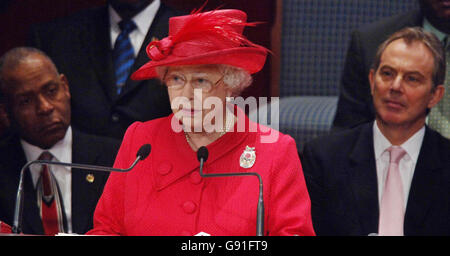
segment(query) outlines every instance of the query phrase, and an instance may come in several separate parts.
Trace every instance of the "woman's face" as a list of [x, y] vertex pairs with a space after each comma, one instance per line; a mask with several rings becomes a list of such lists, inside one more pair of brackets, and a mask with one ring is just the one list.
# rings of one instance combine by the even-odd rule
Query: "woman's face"
[[168, 68], [162, 79], [168, 88], [168, 93], [174, 115], [183, 125], [186, 132], [202, 132], [204, 131], [211, 132], [213, 128], [222, 129], [224, 121], [226, 101], [226, 97], [231, 96], [231, 91], [223, 81], [223, 75], [217, 65], [194, 65], [190, 66], [173, 66]]

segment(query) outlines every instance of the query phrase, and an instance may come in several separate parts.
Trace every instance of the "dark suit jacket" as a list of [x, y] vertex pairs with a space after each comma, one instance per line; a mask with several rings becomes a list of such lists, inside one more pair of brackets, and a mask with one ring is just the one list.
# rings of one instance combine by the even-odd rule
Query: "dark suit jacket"
[[419, 10], [415, 10], [404, 14], [386, 18], [374, 23], [367, 25], [352, 33], [350, 44], [347, 53], [341, 81], [339, 98], [335, 118], [333, 122], [333, 131], [354, 127], [362, 123], [370, 122], [375, 119], [375, 112], [370, 91], [370, 85], [368, 77], [378, 46], [392, 34], [406, 27], [422, 26], [423, 20], [423, 16]]
[[[365, 235], [378, 232], [379, 209], [376, 167], [373, 141], [372, 122], [345, 131], [313, 140], [305, 145], [303, 154], [301, 159], [309, 193], [311, 197], [313, 224], [317, 235]], [[450, 141], [427, 127], [412, 180], [405, 216], [404, 235], [450, 235]]]
[[[32, 27], [29, 38], [29, 44], [44, 51], [52, 58], [60, 72], [66, 75], [70, 85], [72, 112], [72, 125], [88, 133], [108, 136], [121, 139], [127, 127], [134, 121], [145, 121], [167, 115], [171, 113], [170, 105], [167, 93], [167, 88], [155, 79], [142, 81], [135, 81], [128, 79], [122, 93], [116, 96], [115, 77], [110, 37], [110, 28], [107, 7], [104, 7], [86, 10], [73, 16], [45, 24], [37, 25]], [[168, 19], [178, 13], [161, 4], [132, 68], [131, 73], [150, 60], [144, 49], [154, 37], [160, 39], [168, 35]]]
[[[81, 234], [85, 233], [93, 227], [93, 214], [98, 200], [102, 193], [104, 185], [108, 177], [108, 173], [72, 169], [72, 226], [73, 232]], [[13, 221], [14, 209], [21, 168], [26, 164], [26, 158], [18, 136], [11, 136], [4, 140], [0, 146], [0, 220], [12, 225]], [[90, 135], [72, 129], [73, 133], [72, 163], [77, 163], [108, 166], [112, 166], [119, 147], [119, 141], [109, 138]], [[26, 234], [43, 234], [43, 229], [36, 201], [36, 192], [33, 186], [30, 173], [27, 170], [24, 177], [24, 206], [22, 226], [22, 232]], [[94, 182], [91, 183], [86, 180], [86, 174], [94, 174]]]

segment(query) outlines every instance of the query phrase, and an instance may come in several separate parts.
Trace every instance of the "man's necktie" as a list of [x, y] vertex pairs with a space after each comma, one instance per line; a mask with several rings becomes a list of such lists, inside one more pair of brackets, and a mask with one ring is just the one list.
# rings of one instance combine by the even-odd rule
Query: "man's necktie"
[[445, 89], [445, 93], [442, 99], [436, 106], [431, 109], [429, 116], [428, 125], [433, 129], [437, 131], [445, 137], [450, 139], [450, 40], [448, 35], [444, 41], [446, 52], [446, 76], [444, 84]]
[[[38, 204], [40, 212], [45, 235], [54, 235], [60, 232], [64, 232], [64, 227], [62, 210], [62, 206], [59, 195], [59, 192], [56, 180], [52, 175], [47, 165], [43, 165], [41, 170], [41, 174], [38, 183], [37, 191], [38, 199]], [[44, 151], [39, 158], [39, 160], [51, 160], [52, 156], [48, 151]]]
[[122, 89], [125, 84], [130, 72], [130, 70], [134, 62], [134, 51], [133, 47], [129, 38], [129, 34], [136, 28], [136, 24], [131, 20], [123, 20], [119, 22], [119, 26], [121, 30], [121, 32], [117, 38], [114, 46], [113, 55], [115, 68], [116, 82], [117, 90], [117, 94], [121, 93]]
[[399, 163], [402, 157], [406, 154], [405, 150], [398, 146], [392, 146], [387, 149], [390, 153], [390, 162], [382, 196], [380, 208], [379, 229], [379, 235], [390, 236], [403, 236], [404, 209], [404, 195], [402, 182], [399, 169]]

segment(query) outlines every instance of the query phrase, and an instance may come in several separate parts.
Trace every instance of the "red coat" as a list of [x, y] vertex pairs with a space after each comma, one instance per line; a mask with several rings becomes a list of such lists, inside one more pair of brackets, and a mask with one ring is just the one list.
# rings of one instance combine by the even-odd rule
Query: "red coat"
[[[137, 151], [141, 145], [148, 143], [152, 145], [152, 151], [147, 159], [141, 162], [129, 173], [112, 173], [97, 206], [94, 217], [94, 229], [87, 234], [150, 235], [194, 235], [202, 231], [212, 235], [256, 235], [256, 212], [259, 188], [258, 179], [252, 176], [215, 178], [202, 178], [199, 174], [199, 163], [194, 152], [187, 143], [183, 132], [177, 133], [171, 129], [171, 116], [142, 123], [136, 122], [128, 128], [114, 166], [118, 168], [126, 168], [134, 161]], [[209, 156], [204, 169], [204, 173], [223, 172], [257, 172], [262, 176], [264, 187], [265, 213], [265, 235], [314, 235], [311, 217], [310, 201], [295, 143], [292, 137], [270, 130], [280, 136], [276, 143], [261, 143], [261, 137], [268, 134], [259, 132], [229, 132], [208, 146]], [[239, 159], [246, 146], [255, 147], [256, 160], [252, 168], [241, 168]]]

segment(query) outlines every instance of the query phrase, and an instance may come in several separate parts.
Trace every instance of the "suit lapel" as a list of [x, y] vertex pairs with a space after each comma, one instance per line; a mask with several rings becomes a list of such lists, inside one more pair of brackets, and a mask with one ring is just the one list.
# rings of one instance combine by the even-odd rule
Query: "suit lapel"
[[142, 81], [135, 81], [130, 78], [131, 74], [137, 70], [146, 63], [150, 60], [148, 57], [146, 50], [147, 45], [155, 38], [159, 40], [167, 36], [169, 27], [169, 19], [171, 16], [167, 9], [164, 5], [161, 5], [148, 31], [136, 58], [125, 86], [122, 94], [118, 96], [118, 99], [122, 98], [130, 92], [134, 90]]
[[[72, 228], [74, 233], [82, 233], [86, 231], [88, 224], [92, 221], [88, 219], [92, 216], [91, 210], [95, 208], [97, 198], [94, 195], [98, 194], [98, 189], [97, 184], [101, 183], [102, 179], [96, 175], [97, 173], [87, 170], [72, 169]], [[97, 163], [98, 153], [95, 147], [95, 143], [89, 143], [83, 134], [73, 128], [72, 163], [91, 164]], [[93, 182], [89, 182], [87, 177], [90, 173], [94, 178]]]
[[378, 226], [378, 217], [379, 213], [378, 204], [378, 193], [377, 184], [376, 165], [374, 157], [372, 123], [363, 126], [355, 145], [349, 155], [350, 163], [351, 166], [349, 170], [349, 183], [351, 186], [353, 193], [356, 210], [362, 230], [362, 234], [376, 233]]
[[86, 30], [83, 30], [84, 33], [80, 34], [82, 38], [79, 43], [82, 44], [88, 56], [90, 61], [105, 92], [109, 99], [113, 100], [117, 97], [114, 86], [115, 82], [115, 78], [110, 36], [109, 23], [109, 19], [107, 7], [98, 9], [98, 14], [92, 22], [88, 25]]
[[44, 230], [42, 225], [42, 221], [40, 217], [39, 210], [37, 206], [37, 196], [36, 189], [34, 188], [29, 170], [27, 170], [24, 179], [24, 199], [23, 214], [22, 227], [28, 226], [24, 230], [24, 234], [28, 230], [33, 234], [44, 234]]
[[413, 177], [405, 214], [405, 234], [409, 234], [414, 231], [414, 227], [420, 226], [424, 220], [430, 207], [436, 196], [439, 196], [438, 189], [440, 184], [441, 178], [442, 165], [443, 161], [440, 157], [438, 137], [436, 133], [427, 127], [417, 162]]

